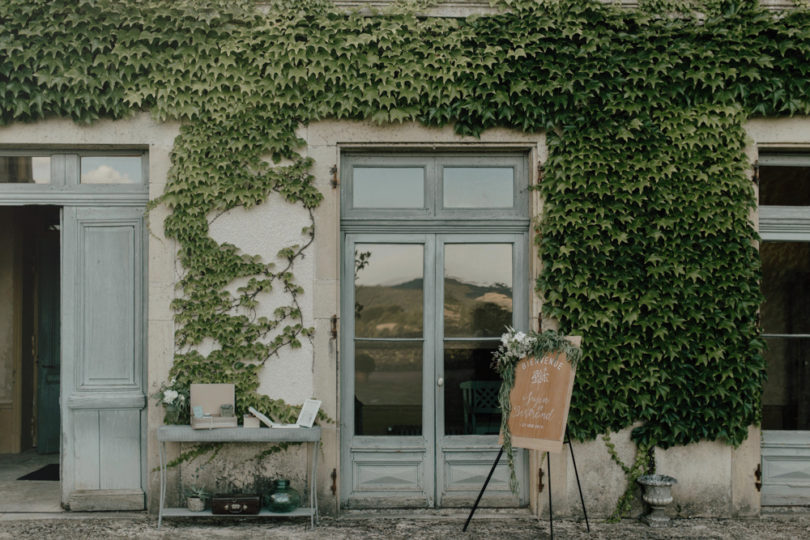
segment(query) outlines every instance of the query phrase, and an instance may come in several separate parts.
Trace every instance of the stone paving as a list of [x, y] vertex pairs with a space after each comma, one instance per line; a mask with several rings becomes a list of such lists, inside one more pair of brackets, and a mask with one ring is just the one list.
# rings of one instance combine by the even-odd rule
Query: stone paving
[[[303, 519], [287, 520], [246, 518], [221, 520], [206, 518], [193, 520], [177, 518], [164, 520], [162, 527], [157, 530], [155, 517], [142, 514], [100, 514], [84, 515], [64, 514], [0, 514], [0, 539], [93, 539], [116, 538], [173, 539], [263, 538], [306, 539], [413, 539], [417, 540], [438, 539], [549, 539], [549, 524], [526, 515], [476, 516], [465, 534], [462, 529], [466, 515], [459, 513], [448, 515], [418, 515], [387, 517], [381, 515], [360, 517], [322, 518], [319, 526], [313, 531]], [[585, 522], [557, 520], [554, 524], [554, 537], [560, 539], [604, 539], [627, 538], [662, 539], [795, 539], [810, 538], [810, 508], [798, 511], [764, 514], [758, 518], [742, 519], [676, 519], [666, 528], [653, 529], [633, 519], [614, 524], [598, 519], [591, 520], [591, 533], [586, 532]]]

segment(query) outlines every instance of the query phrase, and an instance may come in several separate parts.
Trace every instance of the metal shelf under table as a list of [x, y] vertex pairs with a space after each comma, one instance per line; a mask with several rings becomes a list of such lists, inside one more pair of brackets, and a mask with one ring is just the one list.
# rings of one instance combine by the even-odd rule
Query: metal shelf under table
[[[313, 529], [317, 520], [318, 508], [316, 484], [318, 455], [321, 433], [320, 427], [304, 428], [246, 428], [242, 427], [232, 428], [193, 429], [189, 426], [170, 425], [158, 427], [157, 436], [159, 442], [160, 474], [160, 496], [158, 528], [160, 528], [163, 516], [175, 517], [290, 517], [309, 516]], [[166, 478], [167, 463], [165, 446], [167, 442], [187, 443], [204, 442], [233, 443], [258, 443], [303, 442], [312, 444], [312, 462], [311, 477], [309, 481], [310, 507], [297, 509], [289, 513], [278, 513], [261, 510], [258, 514], [242, 515], [214, 514], [210, 511], [193, 512], [183, 508], [165, 508]]]

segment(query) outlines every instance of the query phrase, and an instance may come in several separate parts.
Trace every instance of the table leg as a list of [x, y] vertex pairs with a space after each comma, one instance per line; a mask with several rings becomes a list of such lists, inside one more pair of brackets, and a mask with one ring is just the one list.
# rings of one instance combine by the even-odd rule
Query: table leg
[[320, 442], [317, 441], [312, 444], [313, 451], [312, 472], [310, 487], [310, 507], [312, 508], [311, 523], [311, 527], [314, 528], [318, 518], [317, 486], [317, 472], [318, 458]]
[[161, 527], [163, 511], [165, 504], [166, 480], [166, 470], [165, 441], [159, 443], [159, 452], [160, 474], [160, 484], [159, 507], [158, 529]]

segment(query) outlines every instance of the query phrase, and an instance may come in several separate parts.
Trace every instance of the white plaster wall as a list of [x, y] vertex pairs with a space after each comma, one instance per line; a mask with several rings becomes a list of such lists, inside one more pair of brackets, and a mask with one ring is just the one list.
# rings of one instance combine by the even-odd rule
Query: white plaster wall
[[[745, 495], [754, 492], [752, 454], [754, 449], [758, 450], [759, 440], [755, 433], [738, 449], [721, 442], [703, 442], [666, 449], [655, 448], [654, 454], [657, 473], [675, 477], [678, 482], [672, 489], [674, 500], [667, 510], [671, 516], [685, 518], [706, 516], [723, 517], [756, 515], [759, 510], [758, 498], [755, 503]], [[573, 445], [580, 481], [589, 518], [605, 518], [613, 512], [627, 485], [627, 478], [620, 466], [613, 461], [602, 438]], [[568, 448], [564, 446], [562, 454], [552, 454], [552, 488], [554, 516], [582, 519], [582, 508], [573, 465]], [[609, 435], [624, 466], [631, 466], [636, 458], [636, 448], [630, 437], [631, 427]], [[639, 487], [634, 485], [634, 498], [629, 517], [637, 517], [646, 512]], [[548, 488], [538, 495], [538, 515], [548, 517]], [[748, 473], [736, 475], [736, 469], [744, 470]], [[741, 484], [736, 491], [745, 493], [735, 493], [735, 481]], [[542, 464], [545, 478], [546, 464], [544, 460]], [[564, 489], [560, 489], [562, 475]]]
[[702, 442], [665, 449], [655, 448], [656, 472], [675, 477], [679, 482], [671, 488], [674, 500], [671, 511], [681, 517], [716, 516], [726, 516], [734, 513], [731, 507], [731, 470], [732, 462], [731, 455], [733, 447], [723, 442]]
[[[792, 118], [770, 119], [761, 118], [750, 120], [746, 123], [745, 128], [751, 143], [750, 150], [759, 147], [765, 147], [794, 148], [804, 150], [810, 149], [810, 117], [794, 117]], [[757, 156], [755, 152], [748, 152], [753, 157]]]
[[[249, 209], [237, 208], [217, 217], [210, 226], [210, 236], [219, 243], [227, 242], [237, 246], [243, 253], [261, 256], [263, 262], [273, 262], [277, 271], [283, 269], [288, 261], [277, 257], [278, 250], [295, 244], [304, 245], [309, 238], [301, 234], [303, 228], [309, 224], [308, 211], [300, 205], [291, 204], [278, 197], [271, 196], [265, 204]], [[259, 392], [297, 405], [313, 396], [313, 345], [306, 337], [300, 337], [302, 347], [298, 349], [283, 348], [279, 355], [269, 358], [261, 373]], [[296, 281], [306, 289], [299, 299], [303, 314], [305, 327], [313, 326], [313, 294], [314, 260], [311, 246], [303, 259], [298, 259], [293, 270]], [[280, 284], [276, 282], [277, 289], [270, 293], [258, 295], [259, 306], [256, 311], [257, 316], [273, 317], [273, 310], [291, 303], [291, 297], [281, 290]], [[233, 291], [242, 283], [234, 283], [229, 289]]]

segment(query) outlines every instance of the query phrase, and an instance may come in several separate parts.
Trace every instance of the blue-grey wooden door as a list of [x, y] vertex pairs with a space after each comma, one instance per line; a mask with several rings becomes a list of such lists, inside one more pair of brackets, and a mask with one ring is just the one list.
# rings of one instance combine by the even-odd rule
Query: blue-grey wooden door
[[63, 502], [73, 510], [140, 510], [144, 508], [145, 462], [145, 362], [144, 293], [145, 273], [143, 207], [66, 207], [63, 211], [62, 236], [62, 332]]
[[[343, 265], [342, 434], [343, 458], [342, 504], [350, 508], [471, 506], [497, 454], [500, 413], [495, 402], [485, 409], [473, 405], [484, 401], [472, 392], [496, 394], [500, 381], [490, 366], [492, 355], [506, 326], [524, 327], [527, 316], [527, 281], [524, 269], [526, 234], [346, 234]], [[520, 506], [529, 500], [525, 481], [517, 497], [508, 489], [509, 467], [504, 460], [495, 471], [482, 504], [486, 506]], [[516, 463], [518, 477], [525, 480], [525, 456], [519, 450]]]
[[[471, 506], [498, 452], [498, 410], [492, 400], [498, 377], [490, 368], [492, 353], [506, 324], [525, 331], [528, 323], [529, 276], [527, 259], [529, 220], [527, 155], [520, 153], [478, 154], [459, 152], [417, 154], [348, 152], [341, 157], [341, 229], [343, 236], [341, 279], [341, 503], [344, 507], [427, 506]], [[528, 502], [523, 453], [517, 459], [522, 488], [517, 498], [508, 490], [506, 464], [497, 469], [482, 504], [489, 506], [514, 506]]]
[[[525, 252], [526, 234], [438, 234], [435, 262], [436, 288], [434, 295], [436, 321], [434, 328], [435, 388], [437, 505], [444, 507], [469, 507], [474, 501], [497, 455], [501, 416], [497, 398], [501, 379], [491, 366], [493, 353], [500, 343], [500, 336], [509, 326], [524, 330], [528, 317], [528, 299]], [[516, 449], [515, 468], [521, 485], [517, 497], [509, 489], [509, 468], [504, 458], [494, 471], [482, 502], [483, 506], [496, 507], [520, 506], [529, 503], [526, 482], [526, 457], [522, 451]]]

